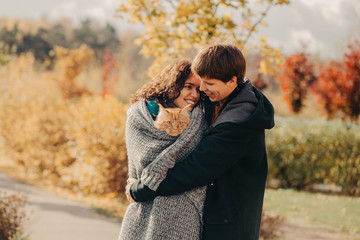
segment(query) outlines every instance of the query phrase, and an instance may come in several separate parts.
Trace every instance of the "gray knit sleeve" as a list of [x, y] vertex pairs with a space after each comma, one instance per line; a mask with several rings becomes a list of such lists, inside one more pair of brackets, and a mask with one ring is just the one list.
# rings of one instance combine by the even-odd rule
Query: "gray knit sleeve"
[[[132, 133], [134, 127], [133, 124], [134, 123], [133, 118], [134, 118], [133, 113], [134, 112], [132, 108], [129, 108], [127, 112], [127, 117], [125, 127], [125, 139], [127, 147], [129, 150], [130, 138], [126, 136], [132, 135], [131, 134], [131, 131]], [[129, 160], [129, 155], [128, 157], [128, 178], [137, 178], [135, 162]]]
[[197, 145], [200, 141], [202, 137], [202, 132], [205, 127], [205, 123], [203, 111], [200, 107], [196, 107], [192, 112], [190, 122], [188, 127], [179, 136], [174, 143], [169, 146], [162, 151], [151, 163], [144, 168], [141, 175], [141, 179], [143, 183], [151, 189], [155, 191], [163, 180], [165, 179], [168, 170], [173, 167], [178, 160], [182, 159], [188, 155], [191, 151], [195, 149]]

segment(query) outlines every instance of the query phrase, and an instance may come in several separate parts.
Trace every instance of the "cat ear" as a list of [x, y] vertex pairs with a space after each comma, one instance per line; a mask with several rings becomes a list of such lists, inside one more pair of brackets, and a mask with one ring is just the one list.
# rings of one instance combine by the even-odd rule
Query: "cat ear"
[[183, 111], [190, 112], [192, 109], [192, 105], [190, 104], [186, 106], [180, 111], [183, 112]]
[[162, 106], [163, 105], [159, 103], [158, 106], [159, 104], [159, 111], [164, 110], [166, 109]]
[[162, 113], [168, 113], [169, 112], [167, 108], [163, 107], [161, 104], [157, 104], [159, 105], [159, 114]]

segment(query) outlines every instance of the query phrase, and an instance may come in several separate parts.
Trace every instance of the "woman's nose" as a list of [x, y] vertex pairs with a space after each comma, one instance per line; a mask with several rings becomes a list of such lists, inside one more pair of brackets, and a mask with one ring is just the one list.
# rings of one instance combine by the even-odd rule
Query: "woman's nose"
[[191, 93], [191, 96], [196, 98], [196, 96], [197, 98], [199, 94], [200, 94], [197, 90], [193, 90]]

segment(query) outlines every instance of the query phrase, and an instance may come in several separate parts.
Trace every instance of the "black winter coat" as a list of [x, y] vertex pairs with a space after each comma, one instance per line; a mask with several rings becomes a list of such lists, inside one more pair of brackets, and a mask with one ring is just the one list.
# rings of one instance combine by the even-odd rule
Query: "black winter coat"
[[[217, 118], [205, 135], [198, 148], [190, 154], [190, 156], [170, 169], [166, 178], [160, 185], [156, 192], [152, 191], [139, 181], [133, 184], [131, 188], [131, 195], [135, 201], [148, 201], [159, 195], [166, 196], [178, 194], [193, 188], [207, 185], [207, 192], [204, 209], [204, 217], [203, 240], [217, 240], [254, 240], [259, 238], [259, 234], [267, 172], [267, 158], [265, 144], [265, 130], [274, 127], [274, 110], [269, 100], [248, 81], [236, 88], [227, 99]], [[212, 110], [207, 115], [211, 120]]]

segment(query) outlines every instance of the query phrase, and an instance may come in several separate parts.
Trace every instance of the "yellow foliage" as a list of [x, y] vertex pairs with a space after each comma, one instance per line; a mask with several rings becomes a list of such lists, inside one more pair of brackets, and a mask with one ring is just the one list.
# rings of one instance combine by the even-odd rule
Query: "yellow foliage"
[[[144, 31], [136, 42], [138, 44], [142, 44], [141, 54], [148, 57], [152, 56], [155, 57], [153, 63], [148, 72], [148, 76], [154, 76], [163, 66], [168, 60], [184, 56], [191, 50], [213, 42], [229, 41], [230, 40], [245, 52], [246, 45], [252, 33], [258, 31], [257, 25], [267, 25], [263, 19], [273, 4], [279, 5], [288, 4], [289, 0], [266, 1], [262, 0], [256, 0], [256, 5], [247, 1], [213, 0], [180, 0], [167, 2], [155, 0], [147, 0], [137, 1], [129, 0], [117, 9], [119, 16], [124, 13], [128, 14], [132, 23], [141, 22], [144, 26]], [[267, 54], [264, 58], [276, 58], [275, 54]], [[271, 60], [267, 64], [276, 64], [277, 60]], [[265, 42], [262, 44], [257, 45], [260, 49], [264, 46]], [[273, 66], [266, 71], [274, 70]], [[233, 13], [241, 11], [241, 14], [233, 14]]]
[[290, 0], [277, 0], [276, 4], [279, 5], [285, 4], [289, 4], [290, 2]]
[[124, 134], [125, 130], [126, 110], [126, 106], [119, 102], [112, 96], [106, 94], [105, 98], [99, 97], [82, 97], [79, 102], [70, 106], [71, 111], [75, 115], [70, 126], [71, 130], [69, 134], [73, 140], [75, 145], [71, 148], [71, 154], [74, 159], [74, 163], [67, 167], [63, 168], [60, 175], [62, 180], [66, 185], [77, 186], [81, 191], [98, 193], [123, 192], [127, 177], [127, 159]]
[[262, 36], [260, 40], [260, 50], [263, 56], [264, 56], [260, 62], [259, 72], [263, 74], [275, 75], [276, 72], [278, 72], [279, 68], [284, 61], [284, 58], [282, 57], [282, 53], [281, 51], [271, 47], [266, 43], [266, 37]]
[[126, 183], [127, 165], [124, 130], [126, 115], [126, 107], [111, 96], [103, 97], [83, 97], [78, 101], [74, 101], [60, 99], [54, 102], [37, 101], [21, 102], [13, 99], [0, 102], [0, 117], [4, 119], [0, 130], [7, 147], [12, 150], [12, 157], [29, 170], [34, 170], [42, 176], [60, 180], [60, 183], [71, 188], [80, 190], [87, 193], [99, 193], [122, 192]]
[[4, 149], [9, 157], [28, 171], [38, 173], [39, 177], [45, 177], [54, 181], [60, 185], [86, 193], [117, 194], [122, 193], [126, 184], [127, 174], [127, 160], [124, 131], [127, 106], [118, 101], [112, 96], [99, 97], [83, 95], [77, 99], [69, 98], [62, 98], [54, 74], [48, 73], [38, 73], [34, 68], [33, 55], [24, 55], [14, 59], [0, 69], [0, 136], [4, 143]]
[[58, 83], [63, 95], [63, 97], [67, 98], [76, 97], [80, 96], [84, 94], [90, 94], [90, 92], [83, 88], [78, 87], [75, 83], [75, 79], [83, 70], [85, 64], [89, 63], [94, 54], [93, 50], [89, 48], [85, 45], [81, 45], [78, 49], [68, 49], [58, 46], [57, 45], [54, 49], [56, 57], [56, 67], [60, 73], [61, 77], [57, 79], [57, 83]]

